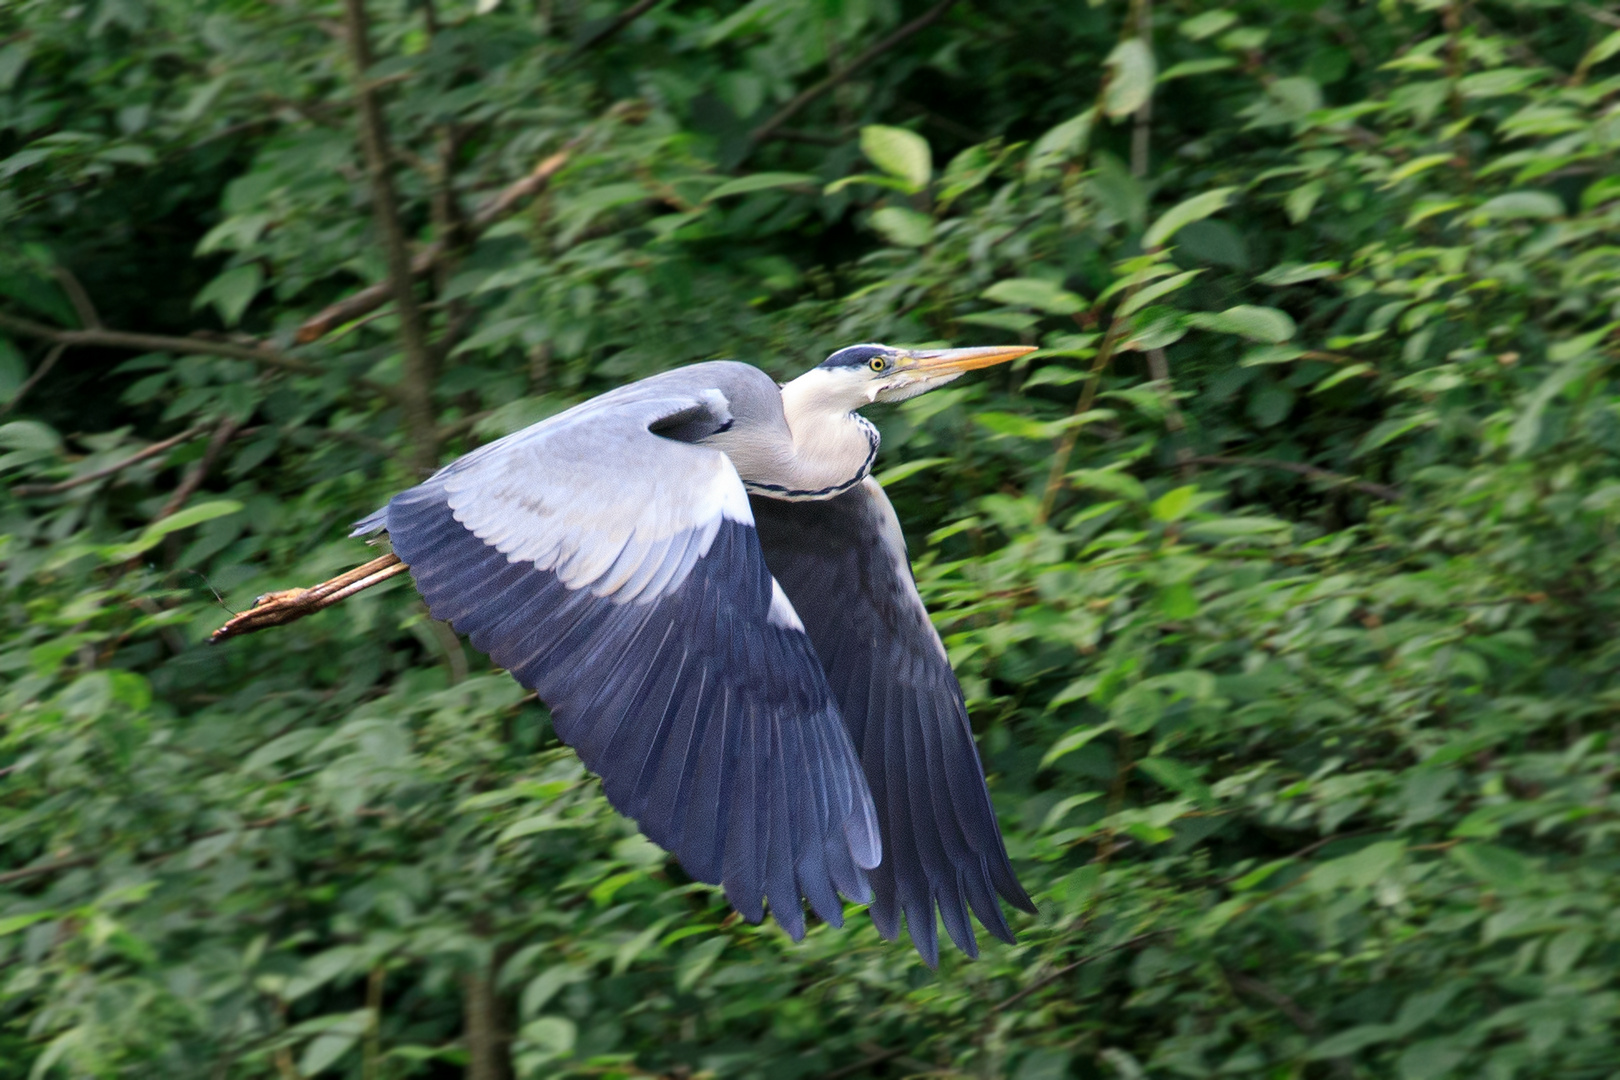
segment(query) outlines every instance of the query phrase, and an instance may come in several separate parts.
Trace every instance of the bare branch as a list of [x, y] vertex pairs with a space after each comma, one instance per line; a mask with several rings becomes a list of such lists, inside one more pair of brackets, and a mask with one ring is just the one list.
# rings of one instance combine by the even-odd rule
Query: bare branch
[[377, 226], [382, 238], [388, 270], [388, 286], [399, 315], [404, 360], [400, 402], [412, 443], [413, 457], [417, 468], [428, 472], [437, 465], [437, 445], [432, 398], [435, 373], [423, 316], [415, 294], [415, 276], [394, 188], [389, 138], [376, 87], [368, 78], [373, 65], [364, 0], [344, 0], [349, 53], [355, 69], [360, 133]]
[[210, 643], [216, 644], [229, 638], [292, 622], [313, 614], [409, 569], [396, 555], [388, 554], [311, 588], [286, 590], [268, 594], [259, 598], [252, 609], [234, 617], [210, 636]]
[[748, 143], [750, 150], [771, 137], [779, 128], [812, 102], [870, 64], [871, 61], [937, 21], [958, 0], [940, 0], [935, 5], [919, 17], [904, 25], [858, 54], [850, 63], [833, 72], [798, 95], [750, 133]]
[[164, 453], [204, 433], [208, 429], [199, 426], [191, 428], [179, 434], [151, 445], [126, 458], [88, 473], [55, 484], [31, 484], [17, 485], [11, 489], [12, 494], [20, 497], [57, 494], [109, 477], [129, 467]]
[[603, 28], [592, 34], [575, 46], [564, 60], [562, 66], [567, 66], [584, 54], [616, 35], [640, 17], [658, 4], [661, 0], [639, 0]]
[[1226, 465], [1267, 468], [1288, 472], [1311, 479], [1344, 485], [1388, 501], [1399, 501], [1403, 496], [1401, 491], [1397, 488], [1344, 475], [1314, 466], [1275, 459], [1264, 458], [1205, 455], [1192, 457], [1186, 460], [1194, 464]]
[[[466, 229], [467, 238], [471, 239], [511, 212], [521, 203], [542, 191], [569, 160], [574, 150], [583, 140], [583, 133], [542, 161], [527, 175], [504, 189], [474, 214]], [[300, 345], [315, 341], [342, 325], [376, 310], [390, 300], [392, 284], [379, 282], [327, 307], [301, 324], [294, 338]], [[447, 246], [440, 238], [418, 251], [410, 261], [410, 270], [413, 280], [428, 275], [447, 253]]]
[[83, 327], [90, 329], [101, 329], [103, 325], [97, 312], [86, 291], [75, 275], [67, 267], [58, 265], [52, 268], [52, 273], [67, 295]]
[[[281, 353], [262, 344], [247, 345], [198, 337], [182, 337], [100, 329], [63, 330], [16, 316], [0, 313], [0, 329], [66, 346], [122, 348], [140, 351], [162, 351], [193, 355], [211, 355], [241, 360], [297, 374], [317, 377], [327, 375], [327, 371], [316, 365]], [[398, 400], [399, 388], [362, 378], [353, 380], [354, 384], [391, 400]]]
[[1018, 992], [998, 1003], [989, 1010], [987, 1015], [992, 1015], [1004, 1011], [1054, 982], [1079, 968], [1118, 951], [1135, 947], [1164, 932], [1157, 931], [1139, 935], [1119, 944], [1084, 957], [1061, 968], [1055, 970]]
[[864, 1059], [832, 1071], [824, 1075], [824, 1080], [843, 1080], [847, 1077], [857, 1076], [877, 1066], [906, 1053], [904, 1048], [875, 1049]]
[[187, 472], [179, 485], [152, 520], [160, 520], [177, 512], [200, 486], [211, 468], [240, 427], [240, 422], [234, 418], [228, 417], [220, 422], [203, 455]]
[[49, 351], [39, 366], [24, 382], [9, 400], [0, 405], [0, 416], [4, 416], [22, 401], [24, 397], [48, 375], [68, 348], [67, 344], [58, 342]]
[[94, 856], [84, 855], [65, 858], [39, 864], [0, 874], [0, 886], [6, 885], [40, 876], [44, 876], [61, 871], [91, 865], [95, 860]]

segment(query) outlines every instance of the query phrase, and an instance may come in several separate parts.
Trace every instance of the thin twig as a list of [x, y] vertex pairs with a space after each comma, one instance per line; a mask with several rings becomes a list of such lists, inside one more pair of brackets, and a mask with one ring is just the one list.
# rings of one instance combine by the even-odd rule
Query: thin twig
[[[1151, 91], [1134, 113], [1131, 149], [1131, 174], [1138, 179], [1146, 177], [1149, 165], [1151, 126], [1153, 110], [1153, 101]], [[1136, 35], [1151, 52], [1152, 30], [1152, 0], [1136, 0]]]
[[[1116, 311], [1105, 334], [1071, 417], [1078, 418], [1090, 411], [1104, 372], [1109, 364], [1127, 325], [1127, 319], [1119, 315]], [[1080, 432], [1080, 424], [1069, 424], [1060, 439], [1054, 454], [1035, 519], [1036, 526], [1044, 524], [1049, 518]], [[1141, 285], [1136, 284], [1129, 287], [1120, 303], [1121, 308], [1134, 297]]]
[[0, 886], [8, 885], [16, 882], [65, 870], [86, 866], [95, 862], [95, 856], [82, 855], [52, 861], [0, 874]]
[[[16, 316], [0, 313], [0, 328], [22, 335], [71, 347], [102, 347], [154, 352], [171, 352], [190, 355], [210, 355], [247, 361], [301, 375], [324, 376], [330, 373], [321, 367], [281, 353], [262, 344], [251, 345], [196, 337], [183, 337], [101, 329], [64, 330]], [[391, 400], [399, 396], [398, 388], [360, 377], [353, 384]]]
[[852, 61], [803, 91], [750, 133], [747, 144], [750, 150], [773, 135], [775, 131], [815, 100], [869, 65], [871, 61], [937, 21], [958, 0], [941, 0], [917, 19], [905, 24], [857, 55]]
[[1165, 931], [1154, 931], [1139, 935], [1119, 944], [1089, 955], [1052, 972], [1033, 983], [1029, 986], [991, 1007], [986, 1015], [994, 1015], [1011, 1007], [1066, 975], [1082, 967], [1106, 956], [1125, 949], [1134, 947], [1161, 934]]
[[874, 1053], [859, 1061], [824, 1074], [824, 1080], [842, 1080], [846, 1077], [855, 1076], [907, 1052], [904, 1048], [889, 1048]]
[[[1321, 1026], [1316, 1019], [1290, 996], [1262, 981], [1219, 964], [1219, 969], [1233, 991], [1241, 991], [1262, 999], [1274, 1007], [1306, 1035], [1315, 1035]], [[1347, 1058], [1341, 1055], [1328, 1059], [1336, 1075], [1348, 1078], [1354, 1076], [1354, 1070]]]
[[124, 469], [161, 454], [204, 433], [208, 429], [200, 426], [191, 428], [177, 435], [150, 445], [128, 457], [114, 463], [73, 478], [53, 484], [29, 484], [17, 485], [11, 489], [12, 494], [21, 497], [57, 494], [113, 475]]
[[[1290, 860], [1306, 859], [1334, 842], [1352, 839], [1385, 831], [1380, 828], [1362, 828], [1342, 833], [1336, 833], [1319, 839], [1284, 857]], [[1221, 887], [1232, 883], [1247, 875], [1250, 871], [1244, 872], [1217, 879], [1210, 884], [1216, 887]]]
[[[88, 854], [69, 857], [0, 874], [0, 886], [66, 870], [92, 865], [97, 861], [97, 856]], [[187, 838], [186, 845], [192, 845], [201, 840], [216, 837], [234, 831], [260, 830], [284, 823], [308, 811], [308, 807], [300, 806], [284, 814], [273, 815], [245, 822], [233, 828], [225, 827], [208, 830]], [[176, 849], [155, 854], [142, 861], [147, 863], [159, 862], [171, 857], [181, 849]]]
[[585, 53], [609, 40], [658, 4], [662, 0], [640, 0], [615, 18], [605, 27], [587, 37], [574, 47], [563, 61], [561, 66], [566, 67]]
[[[557, 152], [544, 159], [527, 175], [504, 189], [475, 213], [468, 223], [464, 235], [471, 240], [513, 210], [521, 203], [537, 195], [566, 164], [585, 136], [583, 132]], [[369, 286], [329, 306], [303, 322], [295, 333], [295, 341], [301, 344], [310, 343], [330, 333], [334, 329], [380, 308], [391, 299], [391, 285], [385, 282]], [[412, 257], [410, 267], [413, 280], [428, 275], [448, 252], [443, 239], [428, 244]]]
[[68, 297], [83, 327], [89, 329], [102, 329], [103, 325], [98, 313], [82, 283], [67, 267], [58, 265], [52, 268], [52, 273]]
[[228, 416], [220, 422], [203, 455], [186, 473], [177, 488], [154, 517], [154, 521], [163, 519], [177, 512], [200, 486], [225, 447], [235, 435], [241, 422]]
[[394, 185], [389, 135], [375, 84], [369, 80], [373, 65], [365, 0], [345, 0], [344, 7], [350, 59], [354, 67], [361, 142], [366, 163], [375, 220], [383, 242], [389, 290], [399, 317], [400, 339], [404, 354], [399, 403], [411, 438], [414, 463], [419, 470], [428, 471], [437, 466], [438, 450], [432, 397], [435, 375], [424, 318], [415, 293], [415, 276]]
[[1274, 1006], [1302, 1031], [1307, 1034], [1314, 1034], [1319, 1026], [1314, 1018], [1287, 995], [1259, 980], [1221, 965], [1222, 974], [1233, 987], [1265, 1000]]
[[1576, 9], [1596, 21], [1615, 27], [1620, 28], [1620, 16], [1594, 7], [1586, 3], [1576, 3]]
[[10, 412], [54, 367], [68, 348], [67, 344], [58, 342], [50, 349], [45, 358], [8, 401], [0, 405], [0, 417]]
[[216, 644], [229, 638], [292, 622], [312, 614], [408, 570], [408, 566], [395, 555], [388, 554], [308, 589], [294, 589], [275, 592], [259, 597], [251, 609], [234, 617], [211, 635], [210, 643]]
[[386, 968], [379, 963], [368, 973], [366, 999], [368, 1015], [365, 1042], [362, 1059], [362, 1080], [378, 1080], [381, 1064], [381, 1045], [380, 1026]]
[[1389, 501], [1399, 501], [1404, 496], [1398, 488], [1359, 479], [1314, 466], [1275, 459], [1212, 455], [1201, 455], [1188, 458], [1188, 462], [1211, 465], [1227, 465], [1274, 469], [1317, 480], [1348, 486], [1367, 494]]

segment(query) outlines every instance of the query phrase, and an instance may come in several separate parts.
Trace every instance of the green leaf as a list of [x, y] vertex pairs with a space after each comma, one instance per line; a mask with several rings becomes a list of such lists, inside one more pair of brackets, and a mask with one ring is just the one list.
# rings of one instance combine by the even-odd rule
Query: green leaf
[[1118, 44], [1103, 62], [1109, 74], [1104, 92], [1103, 107], [1105, 115], [1116, 119], [1132, 114], [1150, 99], [1155, 82], [1156, 66], [1150, 47], [1142, 39], [1133, 37]]
[[1349, 1056], [1368, 1046], [1388, 1041], [1398, 1036], [1396, 1029], [1389, 1024], [1368, 1024], [1351, 1028], [1315, 1042], [1310, 1046], [1305, 1055], [1308, 1060], [1323, 1060]]
[[815, 186], [820, 183], [819, 178], [813, 175], [799, 173], [768, 172], [748, 175], [720, 184], [705, 195], [705, 201], [713, 201], [729, 196], [785, 187]]
[[1403, 181], [1435, 167], [1453, 161], [1456, 155], [1449, 153], [1420, 156], [1392, 170], [1386, 179], [1383, 187], [1388, 188], [1395, 186]]
[[1142, 246], [1146, 249], [1160, 248], [1185, 226], [1213, 215], [1228, 206], [1232, 195], [1237, 189], [1233, 187], [1225, 187], [1202, 193], [1185, 200], [1168, 210], [1150, 225], [1142, 237]]
[[921, 136], [907, 129], [880, 125], [869, 125], [861, 129], [860, 144], [863, 154], [883, 171], [907, 184], [911, 191], [920, 191], [928, 184], [932, 174], [932, 156], [928, 142]]
[[62, 444], [60, 435], [48, 425], [38, 421], [20, 420], [0, 425], [0, 447], [11, 450], [30, 451], [45, 454], [61, 452]]
[[682, 993], [691, 990], [710, 969], [730, 942], [725, 936], [716, 936], [707, 939], [687, 950], [676, 969], [675, 988]]
[[1311, 886], [1321, 891], [1345, 888], [1368, 888], [1392, 870], [1405, 854], [1406, 846], [1401, 840], [1373, 842], [1352, 854], [1320, 864], [1313, 869], [1310, 875]]
[[236, 326], [249, 305], [262, 288], [264, 281], [263, 272], [257, 263], [250, 263], [226, 271], [211, 281], [197, 294], [192, 304], [193, 310], [209, 305], [213, 306], [222, 322], [228, 326]]
[[499, 835], [496, 842], [500, 844], [544, 832], [581, 828], [585, 823], [571, 819], [561, 818], [549, 811], [524, 818], [506, 827]]
[[1512, 891], [1523, 890], [1533, 885], [1537, 876], [1533, 862], [1517, 852], [1493, 844], [1474, 842], [1459, 845], [1448, 852], [1450, 858], [1470, 874], [1485, 884], [1494, 888]]
[[526, 1023], [520, 1030], [521, 1041], [530, 1045], [521, 1058], [528, 1064], [535, 1065], [565, 1057], [573, 1053], [577, 1041], [578, 1033], [576, 1023], [565, 1017], [543, 1016]]
[[885, 488], [895, 485], [912, 476], [938, 466], [952, 463], [956, 459], [944, 457], [933, 457], [913, 460], [899, 464], [874, 476], [875, 481]]
[[119, 562], [133, 558], [155, 546], [167, 535], [213, 519], [240, 512], [244, 508], [241, 503], [231, 500], [215, 500], [186, 508], [170, 516], [148, 525], [138, 538], [128, 543], [104, 549], [104, 558], [109, 562]]
[[1143, 308], [1161, 298], [1182, 288], [1205, 271], [1198, 269], [1184, 272], [1149, 284], [1130, 295], [1119, 306], [1116, 313], [1121, 316], [1128, 315]]
[[1026, 163], [1026, 169], [1032, 177], [1071, 159], [1084, 152], [1087, 147], [1097, 110], [1093, 107], [1048, 130], [1032, 147]]
[[1322, 393], [1350, 379], [1357, 377], [1375, 370], [1370, 364], [1357, 362], [1349, 364], [1325, 377], [1312, 388], [1311, 393], [1316, 394]]
[[1157, 81], [1161, 84], [1182, 78], [1237, 68], [1237, 62], [1229, 57], [1214, 57], [1176, 63], [1159, 75]]
[[7, 936], [27, 927], [56, 917], [55, 912], [43, 911], [5, 917], [0, 919], [0, 937]]
[[1228, 29], [1239, 21], [1238, 15], [1227, 9], [1218, 9], [1205, 12], [1181, 22], [1177, 29], [1181, 35], [1195, 41], [1204, 40]]
[[1193, 484], [1172, 489], [1154, 501], [1149, 508], [1153, 519], [1165, 522], [1178, 521], [1195, 508], [1198, 503], [1198, 488]]
[[1553, 194], [1539, 191], [1520, 191], [1501, 195], [1489, 200], [1474, 211], [1470, 218], [1473, 223], [1478, 224], [1500, 220], [1542, 220], [1562, 217], [1565, 212], [1563, 201]]
[[1579, 76], [1583, 76], [1593, 67], [1620, 54], [1620, 30], [1613, 30], [1591, 48], [1580, 61], [1576, 71]]
[[1341, 264], [1337, 262], [1319, 262], [1310, 264], [1288, 263], [1280, 264], [1255, 279], [1257, 283], [1277, 287], [1281, 287], [1333, 277], [1341, 271]]
[[1084, 299], [1054, 283], [1042, 279], [1026, 278], [1013, 278], [996, 282], [981, 294], [986, 299], [1013, 306], [1031, 307], [1051, 314], [1062, 315], [1073, 314], [1084, 310], [1087, 306]]
[[1210, 787], [1186, 764], [1175, 759], [1166, 757], [1148, 757], [1137, 762], [1138, 769], [1166, 788], [1188, 797], [1205, 806], [1213, 805], [1215, 801]]
[[1291, 223], [1297, 225], [1302, 223], [1309, 218], [1317, 202], [1325, 191], [1325, 185], [1319, 180], [1311, 180], [1288, 192], [1284, 199], [1284, 209]]
[[873, 212], [871, 219], [873, 226], [890, 242], [901, 247], [916, 248], [925, 246], [932, 241], [934, 229], [933, 222], [928, 216], [909, 208], [893, 207], [883, 207]]
[[1114, 728], [1113, 723], [1105, 723], [1100, 725], [1076, 727], [1062, 736], [1051, 745], [1039, 762], [1039, 768], [1046, 768], [1064, 756], [1083, 747], [1096, 738]]
[[1255, 341], [1270, 344], [1280, 344], [1291, 339], [1295, 331], [1295, 323], [1289, 315], [1275, 308], [1251, 305], [1240, 305], [1219, 313], [1192, 313], [1187, 316], [1188, 324], [1194, 327], [1222, 333], [1233, 334]]

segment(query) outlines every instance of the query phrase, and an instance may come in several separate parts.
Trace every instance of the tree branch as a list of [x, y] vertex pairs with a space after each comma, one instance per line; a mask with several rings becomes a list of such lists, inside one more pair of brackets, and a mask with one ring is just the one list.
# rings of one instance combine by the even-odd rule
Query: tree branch
[[301, 588], [269, 593], [259, 598], [252, 609], [234, 617], [211, 635], [210, 644], [216, 644], [229, 638], [301, 619], [408, 570], [408, 566], [395, 555], [388, 554], [308, 589]]
[[[508, 186], [476, 212], [466, 226], [463, 239], [471, 240], [514, 210], [520, 203], [537, 195], [566, 164], [585, 137], [584, 133], [571, 140], [560, 150], [541, 161], [528, 175]], [[373, 311], [387, 303], [393, 293], [391, 281], [367, 287], [327, 307], [301, 324], [295, 335], [297, 343], [306, 344], [319, 339], [338, 327]], [[419, 251], [410, 259], [410, 272], [413, 280], [428, 275], [449, 251], [443, 238], [435, 240]]]
[[1399, 501], [1404, 496], [1398, 488], [1363, 480], [1314, 466], [1275, 459], [1264, 458], [1206, 455], [1187, 458], [1188, 462], [1197, 464], [1242, 466], [1260, 468], [1267, 468], [1288, 472], [1311, 479], [1345, 485], [1375, 497], [1389, 501]]
[[1164, 932], [1156, 931], [1139, 935], [1119, 944], [1084, 957], [1052, 972], [992, 1007], [986, 1015], [993, 1015], [1004, 1011], [1061, 978], [1079, 968], [1118, 951], [1135, 947]]
[[566, 67], [587, 52], [616, 35], [640, 17], [658, 4], [661, 0], [639, 0], [615, 18], [602, 29], [588, 36], [572, 49], [560, 66]]
[[68, 348], [67, 344], [58, 342], [50, 350], [39, 366], [24, 382], [9, 400], [0, 405], [0, 417], [10, 412], [54, 367]]
[[223, 450], [235, 435], [241, 423], [233, 417], [226, 417], [217, 427], [202, 457], [187, 472], [179, 485], [155, 516], [154, 521], [160, 520], [177, 512], [200, 486]]
[[53, 484], [29, 484], [17, 485], [11, 489], [12, 494], [21, 497], [56, 494], [111, 476], [126, 468], [161, 454], [204, 433], [208, 429], [199, 426], [191, 428], [179, 434], [151, 445], [122, 460], [73, 478]]
[[95, 856], [81, 855], [52, 861], [0, 874], [0, 886], [8, 885], [12, 883], [50, 874], [60, 871], [87, 866], [95, 862]]
[[369, 75], [373, 65], [364, 0], [344, 0], [349, 52], [355, 71], [360, 134], [377, 226], [382, 239], [388, 270], [388, 286], [398, 312], [404, 360], [400, 402], [412, 444], [413, 463], [420, 471], [431, 471], [439, 463], [432, 398], [435, 372], [422, 313], [415, 292], [415, 276], [394, 188], [389, 138], [376, 88]]
[[[164, 351], [192, 355], [211, 355], [246, 361], [296, 374], [320, 377], [330, 373], [321, 367], [276, 351], [262, 344], [249, 345], [196, 337], [182, 337], [100, 329], [63, 330], [16, 316], [0, 313], [0, 329], [65, 346], [120, 348], [142, 351]], [[355, 385], [396, 402], [400, 392], [396, 387], [363, 378], [354, 380]]]
[[101, 329], [103, 325], [97, 312], [86, 291], [75, 275], [66, 266], [54, 266], [52, 270], [53, 275], [66, 293], [84, 328], [91, 329]]
[[859, 54], [849, 63], [803, 91], [750, 133], [748, 140], [749, 152], [774, 134], [778, 128], [790, 120], [809, 104], [868, 65], [871, 61], [935, 22], [954, 4], [957, 0], [941, 0], [922, 15], [897, 29]]

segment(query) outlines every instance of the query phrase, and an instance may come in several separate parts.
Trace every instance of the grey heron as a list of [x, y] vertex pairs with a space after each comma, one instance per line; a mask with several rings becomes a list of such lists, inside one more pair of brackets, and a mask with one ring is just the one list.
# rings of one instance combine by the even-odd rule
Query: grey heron
[[607, 798], [699, 881], [720, 884], [735, 911], [756, 924], [769, 912], [795, 941], [805, 933], [804, 900], [823, 921], [842, 926], [840, 895], [865, 903], [884, 938], [896, 940], [902, 913], [917, 950], [932, 967], [939, 960], [935, 908], [953, 942], [971, 957], [979, 951], [968, 910], [998, 939], [1015, 940], [995, 897], [1035, 910], [1009, 864], [957, 679], [915, 587], [897, 514], [871, 473], [880, 436], [858, 409], [917, 396], [971, 370], [1021, 357], [1033, 348], [908, 349], [864, 343], [846, 348], [782, 387], [753, 365], [721, 361], [694, 364], [623, 386], [463, 456], [356, 524], [355, 536], [385, 531], [435, 619], [446, 620], [550, 707], [555, 731], [600, 778]]

